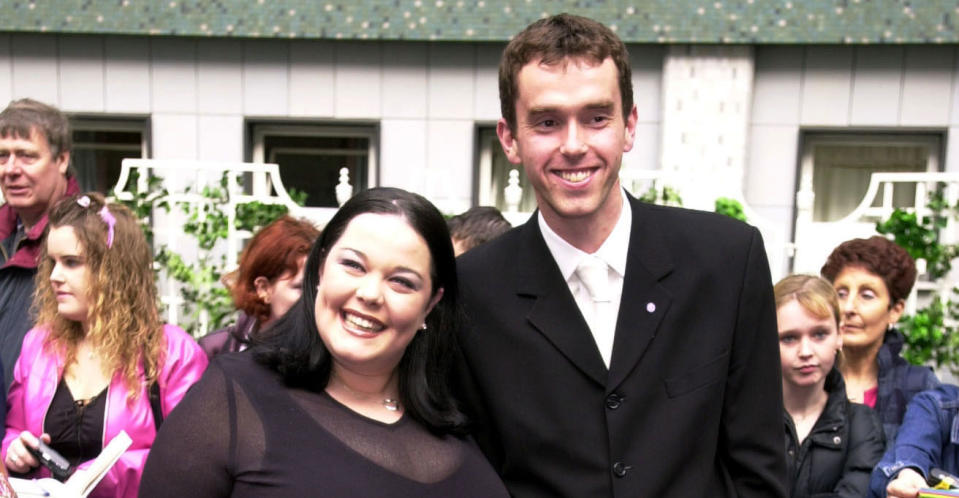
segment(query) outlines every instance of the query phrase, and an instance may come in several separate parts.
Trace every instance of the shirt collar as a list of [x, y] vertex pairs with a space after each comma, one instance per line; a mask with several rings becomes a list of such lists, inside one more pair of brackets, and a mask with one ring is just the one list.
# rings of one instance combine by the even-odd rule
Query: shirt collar
[[[620, 277], [624, 277], [625, 273], [632, 222], [631, 208], [625, 190], [623, 190], [622, 199], [622, 209], [618, 220], [612, 231], [600, 247], [594, 254], [609, 265]], [[540, 231], [549, 250], [557, 264], [564, 279], [568, 281], [576, 269], [582, 259], [589, 254], [571, 245], [551, 229], [546, 222], [540, 210], [537, 216]]]

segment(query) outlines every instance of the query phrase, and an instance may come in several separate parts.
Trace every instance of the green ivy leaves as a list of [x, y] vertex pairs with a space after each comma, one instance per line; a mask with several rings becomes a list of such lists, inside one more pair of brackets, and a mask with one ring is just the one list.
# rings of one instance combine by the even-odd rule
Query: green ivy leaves
[[[155, 266], [179, 283], [179, 291], [182, 301], [180, 326], [197, 336], [227, 325], [233, 317], [234, 309], [229, 290], [221, 281], [226, 269], [226, 256], [216, 250], [219, 242], [227, 239], [229, 231], [229, 208], [228, 173], [224, 173], [217, 185], [203, 187], [198, 193], [202, 201], [195, 204], [184, 203], [179, 207], [186, 216], [183, 232], [194, 239], [200, 251], [195, 260], [189, 263], [174, 249], [163, 246], [156, 249]], [[169, 192], [163, 187], [161, 178], [151, 176], [146, 180], [147, 188], [141, 192], [138, 186], [138, 170], [132, 170], [131, 177], [133, 200], [123, 201], [136, 215], [149, 241], [153, 244], [152, 216], [156, 210], [170, 211]], [[234, 228], [254, 232], [288, 212], [287, 206], [280, 204], [271, 204], [255, 201], [236, 205]], [[305, 202], [306, 193], [290, 190], [290, 197], [300, 206]], [[201, 327], [203, 314], [207, 316], [208, 326], [206, 330]]]

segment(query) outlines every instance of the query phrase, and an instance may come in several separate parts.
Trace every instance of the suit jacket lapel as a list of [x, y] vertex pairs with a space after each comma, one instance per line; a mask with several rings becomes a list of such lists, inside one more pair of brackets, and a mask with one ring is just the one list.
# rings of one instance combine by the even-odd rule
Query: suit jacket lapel
[[571, 293], [543, 239], [538, 226], [536, 214], [522, 227], [521, 247], [517, 255], [517, 293], [521, 299], [534, 299], [526, 318], [533, 328], [546, 337], [556, 348], [585, 374], [601, 385], [606, 385], [607, 371], [591, 333]]
[[650, 215], [649, 208], [630, 196], [632, 211], [632, 224], [626, 270], [617, 322], [607, 389], [611, 392], [628, 377], [645, 352], [672, 301], [671, 296], [658, 282], [673, 270], [673, 263], [659, 229]]

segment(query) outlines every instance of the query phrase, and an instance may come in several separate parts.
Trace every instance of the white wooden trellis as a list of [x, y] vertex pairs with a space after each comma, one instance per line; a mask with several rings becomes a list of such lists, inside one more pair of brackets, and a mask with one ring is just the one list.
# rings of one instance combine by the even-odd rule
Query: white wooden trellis
[[[873, 173], [867, 190], [858, 206], [848, 215], [838, 221], [824, 222], [813, 221], [813, 209], [815, 194], [810, 181], [804, 181], [796, 195], [796, 218], [794, 270], [798, 272], [817, 273], [832, 249], [841, 242], [854, 238], [876, 235], [875, 223], [888, 218], [896, 208], [893, 204], [893, 193], [897, 185], [905, 185], [915, 190], [915, 201], [913, 205], [904, 207], [907, 211], [916, 213], [920, 219], [930, 213], [928, 205], [928, 193], [942, 187], [945, 201], [951, 206], [956, 206], [959, 201], [959, 173], [941, 172], [914, 172], [910, 173]], [[917, 306], [917, 294], [937, 293], [941, 296], [947, 296], [959, 277], [959, 271], [955, 270], [949, 275], [937, 281], [930, 281], [925, 273], [925, 261], [919, 260], [917, 264], [920, 276], [913, 293], [907, 301], [906, 314], [913, 314]], [[940, 230], [940, 242], [946, 244], [959, 244], [959, 228], [953, 216], [949, 216], [946, 227]]]
[[[218, 186], [225, 173], [227, 181], [226, 189], [229, 194], [225, 205], [217, 206], [219, 210], [225, 212], [228, 220], [225, 247], [214, 247], [211, 251], [219, 251], [225, 258], [227, 271], [234, 269], [244, 241], [252, 235], [249, 231], [236, 229], [236, 212], [239, 205], [255, 202], [285, 205], [292, 216], [308, 218], [319, 226], [324, 226], [337, 208], [302, 208], [292, 200], [284, 187], [277, 164], [208, 162], [201, 161], [145, 159], [124, 159], [119, 179], [113, 190], [113, 195], [119, 200], [131, 200], [135, 197], [130, 182], [131, 172], [137, 171], [137, 191], [146, 191], [150, 176], [160, 178], [167, 194], [154, 202], [166, 201], [170, 207], [169, 213], [153, 212], [149, 221], [154, 231], [154, 244], [178, 253], [187, 261], [200, 254], [200, 249], [191, 243], [187, 245], [182, 239], [185, 235], [182, 228], [184, 217], [181, 208], [185, 206], [189, 212], [210, 210], [209, 200], [200, 194], [204, 186]], [[160, 287], [161, 302], [166, 308], [166, 320], [170, 323], [178, 323], [182, 300], [177, 282], [170, 275], [163, 275]], [[352, 193], [348, 175], [341, 174], [340, 183], [337, 187], [337, 198], [342, 204]], [[209, 330], [208, 316], [201, 314], [198, 334]], [[247, 193], [238, 181], [240, 175], [248, 176], [251, 193]]]

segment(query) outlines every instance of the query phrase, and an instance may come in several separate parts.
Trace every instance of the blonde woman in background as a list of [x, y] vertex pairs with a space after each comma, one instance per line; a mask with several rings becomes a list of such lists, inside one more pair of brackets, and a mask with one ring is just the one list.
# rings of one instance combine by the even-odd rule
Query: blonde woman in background
[[842, 377], [835, 363], [844, 342], [839, 327], [839, 302], [831, 284], [819, 277], [804, 275], [791, 275], [778, 282], [774, 288], [777, 310], [784, 404], [785, 445], [790, 496], [797, 498], [812, 496], [862, 497], [867, 492], [870, 472], [882, 455], [884, 445], [882, 428], [875, 414], [866, 406], [848, 401]]
[[132, 444], [94, 490], [91, 496], [136, 497], [143, 465], [162, 419], [173, 409], [207, 366], [207, 357], [194, 340], [180, 328], [160, 323], [150, 248], [133, 214], [123, 205], [105, 203], [102, 195], [90, 193], [61, 200], [49, 214], [50, 227], [40, 262], [35, 300], [38, 326], [26, 334], [8, 397], [8, 414], [2, 448], [3, 463], [14, 475], [49, 476], [49, 472], [26, 450], [42, 439], [81, 470], [122, 430], [132, 438]]

